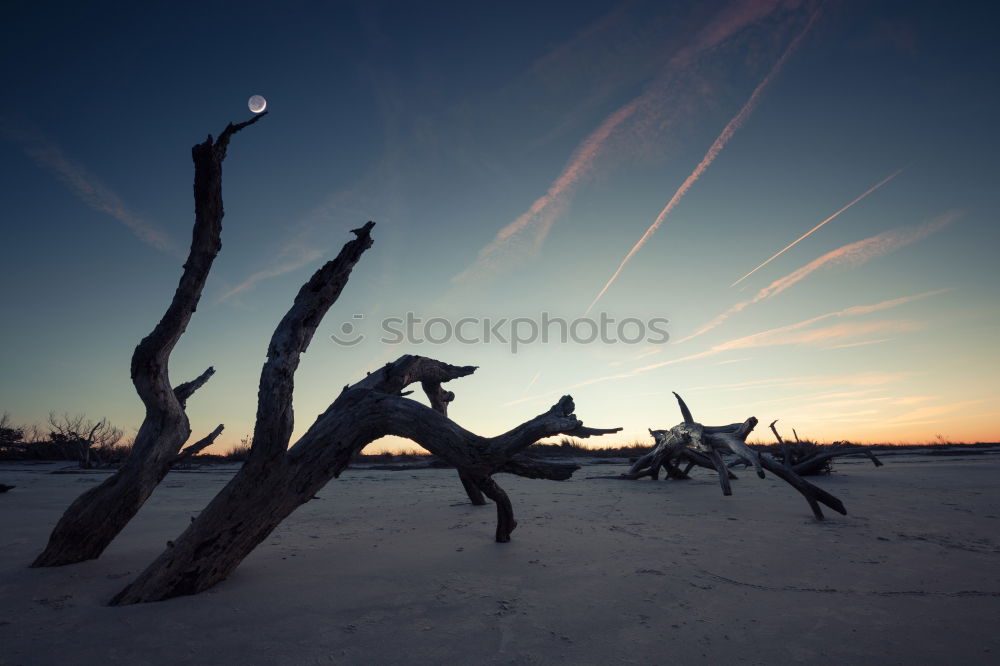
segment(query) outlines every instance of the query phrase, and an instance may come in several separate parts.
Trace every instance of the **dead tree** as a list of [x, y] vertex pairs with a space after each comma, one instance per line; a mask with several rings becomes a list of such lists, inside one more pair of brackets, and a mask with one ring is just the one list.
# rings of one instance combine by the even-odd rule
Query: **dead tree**
[[[522, 454], [518, 454], [505, 463], [498, 471], [535, 479], [562, 480], [569, 479], [581, 466], [569, 463], [552, 463], [530, 458]], [[439, 382], [421, 381], [422, 388], [427, 396], [431, 407], [446, 417], [448, 406], [455, 398], [455, 393], [444, 389]], [[478, 506], [487, 504], [483, 492], [465, 472], [459, 469], [458, 473], [460, 481], [471, 503]]]
[[[703, 467], [715, 471], [715, 466], [709, 457], [687, 446], [684, 439], [673, 437], [671, 430], [648, 430], [654, 439], [655, 447], [634, 462], [627, 473], [621, 476], [631, 481], [648, 476], [655, 480], [659, 479], [659, 472], [661, 468], [666, 471], [668, 478], [682, 480], [690, 479], [689, 473], [694, 466]], [[735, 432], [742, 424], [734, 424], [725, 427]], [[729, 471], [727, 479], [737, 479], [736, 475]], [[680, 469], [680, 465], [686, 463], [684, 470]]]
[[[441, 386], [440, 382], [422, 381], [421, 385], [433, 409], [446, 417], [448, 406], [455, 398], [454, 392], [446, 390]], [[463, 471], [459, 469], [458, 474], [461, 483], [472, 505], [481, 506], [487, 504], [484, 494], [477, 486]]]
[[389, 434], [411, 439], [455, 467], [498, 506], [497, 542], [507, 541], [516, 525], [508, 496], [492, 478], [515, 454], [541, 438], [561, 434], [586, 437], [620, 431], [586, 428], [574, 414], [573, 400], [567, 395], [546, 412], [497, 437], [482, 437], [466, 430], [436, 410], [402, 396], [403, 389], [415, 382], [439, 384], [473, 373], [475, 366], [455, 366], [418, 356], [404, 356], [344, 390], [291, 448], [287, 448], [293, 428], [292, 398], [294, 373], [325, 313], [341, 293], [356, 262], [372, 243], [370, 233], [374, 222], [354, 231], [356, 238], [346, 244], [338, 256], [318, 270], [300, 290], [292, 306], [273, 333], [259, 383], [257, 416], [249, 458], [242, 468], [202, 512], [139, 577], [110, 600], [112, 605], [154, 601], [202, 591], [226, 578], [277, 525], [347, 467], [353, 455], [371, 441]]
[[101, 454], [117, 445], [123, 434], [121, 429], [114, 426], [105, 418], [95, 422], [82, 415], [71, 416], [66, 413], [59, 417], [51, 411], [48, 418], [49, 430], [49, 440], [55, 446], [61, 449], [67, 458], [78, 460], [80, 468], [87, 469], [101, 463]]
[[853, 446], [849, 443], [843, 442], [836, 442], [829, 446], [821, 446], [808, 441], [800, 441], [793, 429], [796, 440], [794, 444], [785, 441], [777, 431], [775, 419], [769, 426], [776, 438], [780, 447], [779, 459], [785, 466], [801, 476], [806, 476], [826, 474], [832, 472], [832, 462], [834, 457], [863, 455], [868, 457], [873, 463], [876, 468], [884, 465], [867, 446]]
[[169, 379], [168, 364], [171, 352], [185, 330], [197, 306], [213, 262], [221, 247], [221, 224], [224, 212], [221, 190], [223, 161], [232, 135], [263, 118], [264, 113], [242, 123], [228, 125], [215, 141], [210, 135], [204, 142], [193, 147], [195, 216], [191, 247], [176, 291], [162, 318], [149, 335], [136, 348], [131, 359], [131, 377], [138, 395], [145, 407], [145, 417], [136, 436], [131, 453], [120, 469], [101, 484], [80, 496], [66, 511], [51, 534], [46, 548], [33, 562], [32, 567], [65, 565], [98, 557], [138, 511], [168, 471], [175, 457], [191, 431], [185, 408], [186, 400], [211, 377], [215, 370], [211, 367], [195, 380], [172, 387]]
[[758, 422], [755, 417], [751, 417], [741, 424], [732, 424], [724, 426], [705, 426], [694, 421], [690, 411], [680, 396], [675, 394], [684, 422], [667, 430], [651, 431], [657, 443], [654, 449], [638, 460], [622, 478], [637, 479], [648, 475], [656, 480], [660, 467], [666, 467], [669, 476], [672, 468], [681, 473], [676, 462], [686, 460], [689, 464], [683, 475], [695, 464], [713, 469], [717, 472], [724, 495], [728, 496], [732, 494], [730, 482], [734, 477], [722, 458], [721, 453], [732, 453], [754, 467], [759, 477], [765, 479], [765, 469], [787, 482], [805, 497], [817, 519], [824, 519], [820, 503], [846, 516], [842, 502], [831, 494], [807, 482], [792, 470], [778, 463], [766, 453], [760, 454], [746, 445], [745, 441]]
[[203, 438], [183, 449], [179, 454], [174, 457], [171, 464], [175, 464], [188, 461], [193, 457], [209, 446], [213, 444], [224, 428], [224, 424], [219, 424], [214, 430]]

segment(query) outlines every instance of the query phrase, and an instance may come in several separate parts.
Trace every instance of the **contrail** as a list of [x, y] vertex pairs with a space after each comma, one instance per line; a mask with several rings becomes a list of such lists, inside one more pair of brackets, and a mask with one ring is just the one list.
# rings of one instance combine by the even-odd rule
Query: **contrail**
[[[939, 289], [933, 291], [881, 301], [873, 304], [850, 306], [837, 311], [829, 312], [794, 323], [770, 329], [717, 344], [702, 351], [681, 357], [658, 362], [613, 374], [591, 378], [541, 394], [532, 395], [503, 403], [504, 407], [544, 398], [554, 393], [567, 392], [605, 382], [620, 379], [631, 379], [637, 376], [660, 368], [716, 356], [728, 351], [792, 345], [815, 345], [853, 336], [866, 335], [880, 331], [909, 331], [918, 328], [919, 324], [906, 320], [894, 320], [855, 324], [850, 323], [810, 329], [815, 324], [833, 319], [848, 319], [894, 308], [913, 302], [945, 293], [951, 289]], [[737, 387], [772, 380], [756, 380], [732, 386]]]
[[730, 285], [730, 287], [734, 287], [758, 270], [809, 236], [853, 206], [872, 194], [901, 173], [904, 169], [899, 169], [885, 178], [862, 194], [818, 224], [794, 241], [762, 263], [741, 278]]
[[544, 240], [556, 218], [564, 212], [575, 188], [594, 167], [596, 160], [605, 149], [605, 145], [616, 131], [640, 108], [641, 96], [621, 107], [602, 122], [574, 152], [566, 166], [544, 195], [535, 200], [526, 212], [500, 230], [489, 244], [482, 248], [473, 264], [452, 278], [452, 282], [459, 283], [467, 281], [494, 267], [504, 252], [510, 249], [522, 234], [531, 228], [538, 227], [534, 245], [539, 246]]
[[899, 248], [918, 241], [946, 227], [961, 217], [962, 211], [951, 211], [913, 229], [905, 227], [886, 231], [871, 237], [853, 242], [831, 251], [760, 289], [753, 297], [737, 303], [688, 336], [673, 342], [679, 344], [701, 335], [719, 326], [732, 315], [741, 311], [752, 305], [781, 293], [822, 268], [847, 263], [861, 264]]
[[754, 109], [758, 103], [764, 91], [774, 77], [783, 67], [816, 20], [818, 12], [813, 14], [806, 26], [792, 41], [781, 55], [741, 109], [727, 124], [694, 170], [683, 182], [643, 235], [627, 254], [611, 277], [590, 304], [585, 313], [589, 313], [594, 306], [618, 277], [624, 267], [662, 223], [666, 217], [711, 164]]
[[481, 249], [473, 263], [451, 279], [452, 283], [463, 283], [502, 268], [510, 255], [517, 255], [527, 250], [538, 252], [555, 223], [568, 209], [577, 188], [597, 171], [600, 160], [608, 150], [626, 140], [630, 133], [645, 124], [666, 122], [661, 114], [672, 105], [666, 98], [668, 91], [672, 91], [672, 80], [692, 69], [700, 55], [711, 51], [750, 25], [755, 24], [779, 9], [782, 0], [740, 0], [731, 3], [708, 22], [693, 38], [691, 42], [671, 57], [664, 72], [653, 80], [642, 93], [607, 117], [576, 149], [563, 169], [544, 194], [536, 199], [524, 213], [498, 231], [493, 240]]
[[83, 203], [93, 209], [111, 216], [123, 224], [141, 241], [160, 251], [182, 257], [182, 252], [169, 236], [156, 226], [133, 213], [121, 198], [86, 169], [66, 156], [58, 145], [37, 133], [27, 129], [9, 126], [5, 123], [0, 123], [0, 135], [19, 144], [26, 154], [40, 166], [51, 172], [71, 190]]

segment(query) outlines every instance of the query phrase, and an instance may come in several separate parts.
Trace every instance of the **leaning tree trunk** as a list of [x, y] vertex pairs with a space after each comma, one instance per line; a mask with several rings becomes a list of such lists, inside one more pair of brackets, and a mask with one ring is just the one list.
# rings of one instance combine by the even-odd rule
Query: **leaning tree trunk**
[[132, 356], [131, 378], [146, 411], [130, 454], [120, 469], [98, 486], [85, 492], [67, 509], [50, 536], [47, 546], [30, 566], [36, 567], [64, 565], [97, 558], [134, 516], [168, 471], [178, 452], [192, 432], [185, 411], [186, 400], [211, 377], [214, 371], [211, 367], [197, 379], [172, 388], [169, 380], [168, 365], [170, 354], [185, 330], [198, 303], [214, 259], [221, 248], [221, 224], [224, 212], [221, 193], [222, 165], [232, 135], [259, 120], [266, 112], [238, 125], [229, 124], [214, 142], [210, 135], [206, 141], [193, 147], [195, 220], [190, 251], [174, 296], [163, 317], [150, 334], [139, 343]]
[[401, 396], [402, 390], [413, 382], [441, 383], [473, 373], [475, 366], [458, 367], [417, 356], [404, 356], [345, 389], [291, 449], [287, 448], [293, 426], [292, 397], [294, 370], [325, 313], [340, 294], [355, 263], [372, 242], [370, 221], [334, 260], [322, 267], [301, 290], [273, 335], [260, 380], [258, 410], [250, 457], [238, 473], [186, 529], [140, 576], [111, 600], [112, 606], [152, 601], [203, 591], [227, 577], [277, 525], [347, 467], [352, 456], [371, 441], [388, 434], [409, 438], [459, 469], [498, 505], [497, 541], [506, 541], [515, 525], [509, 499], [491, 477], [517, 453], [541, 438], [563, 433], [582, 437], [617, 432], [620, 428], [602, 430], [587, 428], [574, 416], [573, 400], [567, 395], [546, 412], [498, 437], [486, 438], [467, 431], [436, 410]]

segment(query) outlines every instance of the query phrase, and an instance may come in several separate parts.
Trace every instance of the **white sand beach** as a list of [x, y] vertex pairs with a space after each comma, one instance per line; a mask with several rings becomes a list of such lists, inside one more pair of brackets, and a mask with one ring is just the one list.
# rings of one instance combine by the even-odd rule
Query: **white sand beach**
[[349, 470], [289, 518], [223, 583], [201, 595], [113, 609], [104, 603], [147, 565], [233, 475], [232, 465], [171, 472], [133, 522], [98, 561], [52, 569], [28, 569], [63, 510], [82, 490], [102, 479], [104, 472], [49, 474], [60, 465], [3, 464], [0, 481], [17, 487], [0, 497], [0, 665], [41, 664], [750, 664], [995, 664], [1000, 658], [1000, 455], [949, 456], [901, 455], [886, 457], [882, 469], [861, 461], [837, 461], [833, 475], [812, 480], [843, 499], [850, 514], [816, 522], [803, 498], [779, 480], [740, 473], [732, 497], [722, 497], [715, 475], [703, 470], [692, 481], [623, 481], [588, 477], [624, 472], [625, 463], [586, 465], [565, 483], [498, 475], [510, 495], [519, 524], [509, 544], [493, 543], [495, 508], [470, 506], [453, 470]]

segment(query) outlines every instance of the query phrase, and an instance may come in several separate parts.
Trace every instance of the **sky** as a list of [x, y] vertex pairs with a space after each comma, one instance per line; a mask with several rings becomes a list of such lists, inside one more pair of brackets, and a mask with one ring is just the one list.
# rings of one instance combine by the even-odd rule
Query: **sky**
[[[252, 115], [246, 101], [256, 93], [268, 99], [268, 115], [233, 138], [224, 167], [223, 244], [192, 322], [170, 358], [174, 385], [215, 366], [216, 374], [187, 404], [194, 439], [225, 423], [215, 450], [224, 451], [252, 431], [259, 374], [271, 334], [303, 283], [370, 219], [374, 240], [304, 356], [295, 380], [296, 437], [348, 384], [405, 353], [480, 368], [454, 383], [450, 417], [475, 433], [496, 435], [544, 411], [569, 392], [587, 426], [624, 428], [588, 444], [652, 443], [647, 431], [681, 421], [672, 392], [681, 393], [702, 424], [760, 419], [752, 440], [771, 441], [766, 423], [824, 442], [1000, 441], [1000, 306], [998, 302], [1000, 50], [993, 34], [1000, 9], [982, 2], [752, 0], [669, 2], [118, 2], [8, 2], [0, 42], [4, 103], [0, 109], [0, 152], [4, 242], [0, 406], [17, 423], [43, 423], [50, 412], [106, 417], [133, 434], [144, 414], [128, 375], [131, 351], [159, 320], [176, 287], [193, 225], [191, 146]], [[414, 445], [386, 439], [368, 450]]]

